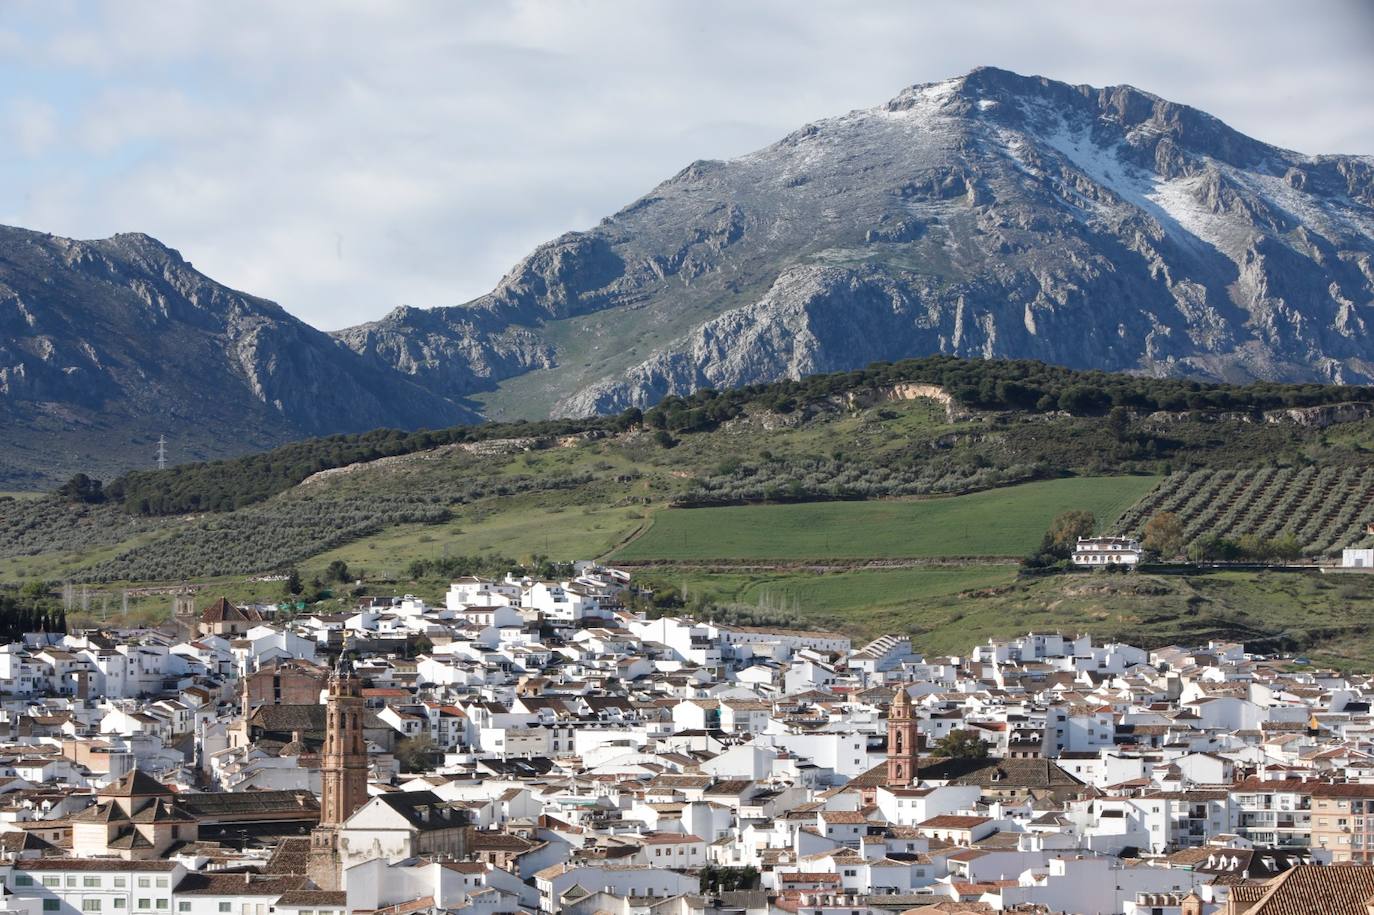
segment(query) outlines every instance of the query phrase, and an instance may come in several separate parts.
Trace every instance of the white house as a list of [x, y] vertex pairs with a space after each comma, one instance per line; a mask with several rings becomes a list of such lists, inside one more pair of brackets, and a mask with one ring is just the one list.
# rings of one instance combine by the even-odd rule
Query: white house
[[1374, 568], [1374, 549], [1368, 548], [1345, 548], [1342, 552], [1342, 558], [1341, 567], [1346, 568]]
[[1075, 565], [1087, 567], [1128, 566], [1132, 567], [1139, 563], [1143, 555], [1143, 551], [1137, 539], [1128, 537], [1079, 537], [1072, 558]]

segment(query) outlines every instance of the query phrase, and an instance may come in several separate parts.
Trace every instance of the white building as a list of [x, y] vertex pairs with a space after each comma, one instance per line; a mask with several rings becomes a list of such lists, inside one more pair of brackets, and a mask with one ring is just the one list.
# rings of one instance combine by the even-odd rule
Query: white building
[[1095, 537], [1087, 538], [1079, 537], [1072, 558], [1075, 565], [1086, 567], [1134, 566], [1140, 562], [1143, 554], [1139, 541], [1128, 537]]
[[1347, 548], [1342, 550], [1342, 558], [1341, 567], [1346, 568], [1374, 568], [1374, 549], [1368, 548]]

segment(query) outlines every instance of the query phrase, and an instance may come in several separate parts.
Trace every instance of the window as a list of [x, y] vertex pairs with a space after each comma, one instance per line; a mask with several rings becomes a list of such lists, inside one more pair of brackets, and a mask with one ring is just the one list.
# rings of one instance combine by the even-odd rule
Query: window
[[218, 902], [218, 913], [227, 913], [231, 912], [232, 903], [225, 901]]
[[98, 876], [83, 876], [82, 881], [83, 888], [99, 888], [101, 885], [101, 878]]
[[140, 888], [147, 888], [151, 886], [150, 878], [146, 877], [138, 877], [137, 880], [137, 886]]
[[54, 898], [48, 898], [43, 900], [43, 911], [59, 911], [61, 907], [61, 900]]
[[[55, 888], [60, 887], [61, 881], [59, 877], [55, 876], [44, 876], [42, 879], [42, 885], [46, 887]], [[18, 876], [16, 880], [20, 879]]]
[[82, 912], [97, 912], [101, 911], [101, 900], [98, 898], [87, 898], [82, 901]]
[[117, 897], [113, 899], [113, 907], [117, 909], [125, 908], [126, 903], [126, 899], [122, 897]]
[[165, 898], [160, 898], [155, 901], [155, 909], [164, 910], [169, 907], [169, 900]]
[[191, 912], [191, 902], [187, 900], [182, 900], [178, 902], [178, 912]]
[[164, 877], [156, 878], [156, 886], [159, 888], [167, 888], [169, 885], [169, 878]]
[[146, 910], [151, 909], [151, 898], [139, 898], [137, 901], [137, 907], [141, 910]]
[[127, 879], [123, 876], [115, 876], [113, 879], [113, 885], [117, 888], [124, 888], [127, 884]]
[[25, 874], [17, 874], [14, 881], [16, 886], [25, 887], [34, 886], [32, 876]]

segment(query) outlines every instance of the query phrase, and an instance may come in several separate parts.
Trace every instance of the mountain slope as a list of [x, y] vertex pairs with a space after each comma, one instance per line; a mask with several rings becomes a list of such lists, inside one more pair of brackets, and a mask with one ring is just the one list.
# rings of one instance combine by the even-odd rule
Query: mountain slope
[[0, 419], [6, 432], [0, 447], [0, 483], [18, 486], [58, 478], [76, 470], [99, 473], [151, 463], [157, 436], [168, 435], [171, 460], [227, 456], [310, 435], [396, 425], [412, 427], [458, 422], [471, 414], [422, 389], [389, 367], [373, 367], [329, 336], [302, 323], [271, 302], [236, 292], [205, 278], [175, 252], [145, 235], [129, 234], [98, 241], [76, 241], [19, 229], [0, 228]]
[[1211, 377], [1364, 382], [1374, 378], [1367, 314], [1374, 303], [1374, 158], [1300, 155], [1250, 139], [1208, 115], [1125, 86], [1096, 89], [984, 68], [954, 80], [909, 88], [885, 105], [809, 125], [765, 149], [730, 161], [697, 162], [590, 231], [566, 235], [543, 246], [515, 267], [492, 293], [466, 305], [423, 312], [404, 310], [338, 336], [371, 361], [392, 365], [449, 398], [481, 394], [493, 414], [587, 414], [650, 404], [666, 394], [768, 380], [929, 353], [1040, 359], [1072, 366]]

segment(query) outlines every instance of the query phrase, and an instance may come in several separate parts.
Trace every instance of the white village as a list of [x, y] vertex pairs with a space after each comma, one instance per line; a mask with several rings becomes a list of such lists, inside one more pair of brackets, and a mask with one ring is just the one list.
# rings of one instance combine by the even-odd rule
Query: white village
[[345, 915], [349, 913], [570, 913], [574, 915], [861, 915], [1070, 911], [1135, 915], [1258, 915], [1296, 911], [1294, 900], [1374, 896], [1374, 683], [1289, 658], [1250, 655], [1239, 642], [1144, 649], [1043, 632], [980, 645], [965, 657], [923, 657], [901, 636], [855, 645], [840, 633], [729, 625], [628, 609], [636, 586], [627, 572], [580, 562], [569, 581], [469, 578], [453, 582], [442, 607], [407, 596], [360, 599], [352, 612], [313, 615], [217, 600], [158, 629], [33, 633], [0, 649], [0, 866], [5, 890], [0, 911], [22, 915]]

